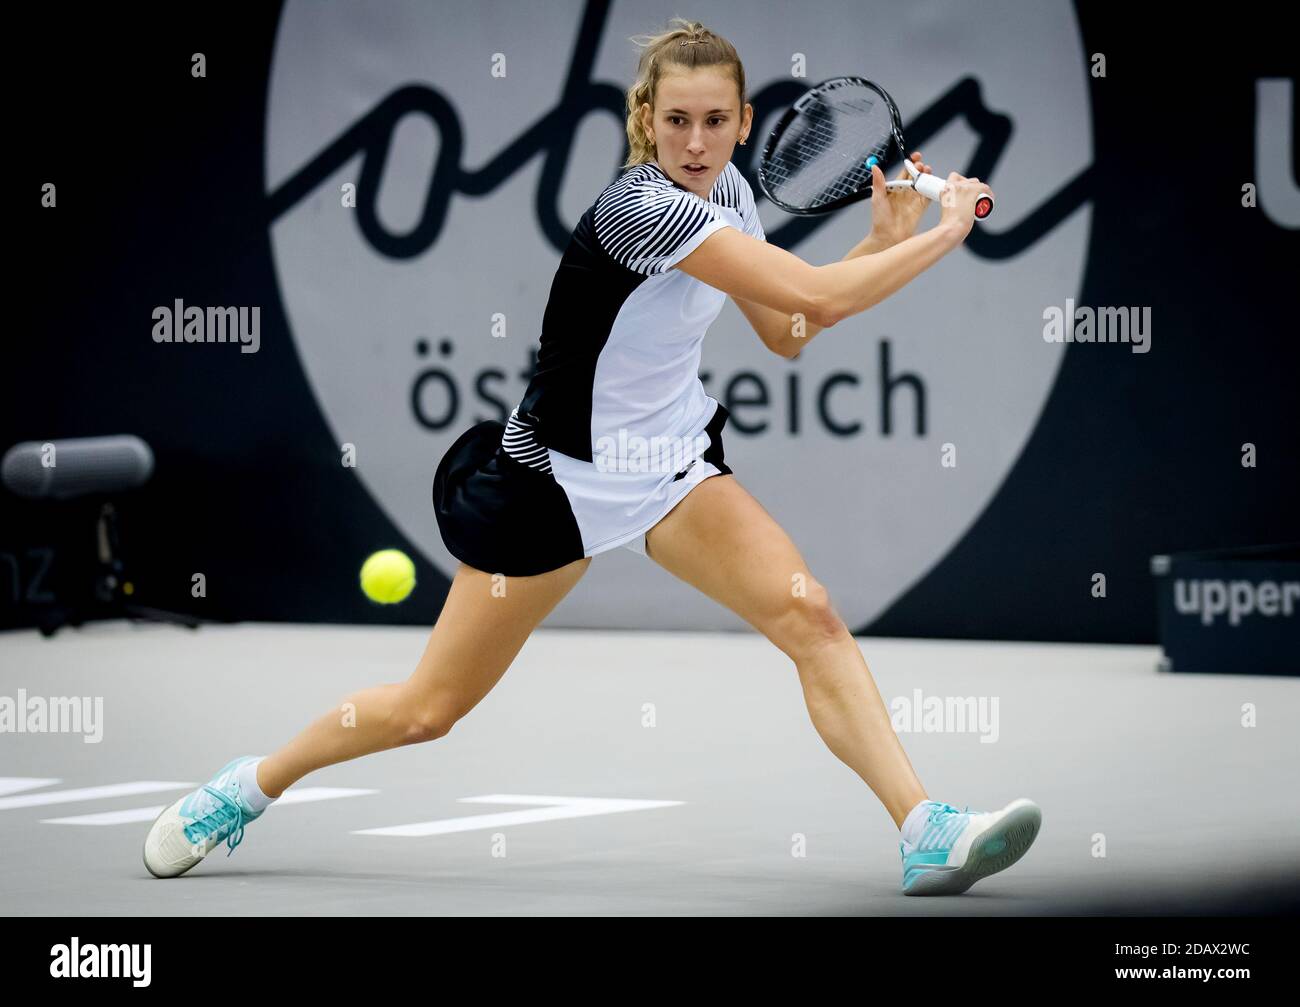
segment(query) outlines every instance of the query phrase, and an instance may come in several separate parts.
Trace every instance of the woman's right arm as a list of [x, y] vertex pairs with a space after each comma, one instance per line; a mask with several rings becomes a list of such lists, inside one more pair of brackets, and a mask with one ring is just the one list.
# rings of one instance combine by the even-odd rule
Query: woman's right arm
[[675, 267], [724, 293], [761, 303], [789, 315], [800, 313], [814, 324], [827, 328], [884, 300], [963, 242], [973, 223], [974, 202], [979, 192], [988, 191], [987, 185], [957, 176], [955, 199], [945, 208], [938, 226], [907, 239], [883, 251], [815, 267], [791, 253], [729, 227], [718, 229]]

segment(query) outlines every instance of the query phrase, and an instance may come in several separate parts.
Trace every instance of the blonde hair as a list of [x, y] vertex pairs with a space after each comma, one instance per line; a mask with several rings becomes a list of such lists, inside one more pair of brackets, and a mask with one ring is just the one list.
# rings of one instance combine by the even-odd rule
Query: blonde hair
[[623, 167], [646, 163], [656, 158], [656, 146], [648, 137], [641, 122], [640, 109], [643, 104], [654, 106], [654, 98], [659, 82], [670, 67], [689, 68], [719, 66], [729, 69], [738, 89], [741, 111], [745, 104], [745, 79], [743, 67], [734, 46], [699, 23], [681, 18], [674, 18], [668, 23], [679, 25], [657, 35], [631, 37], [631, 41], [643, 47], [638, 66], [637, 80], [626, 94], [627, 116], [626, 130], [629, 144], [629, 156]]

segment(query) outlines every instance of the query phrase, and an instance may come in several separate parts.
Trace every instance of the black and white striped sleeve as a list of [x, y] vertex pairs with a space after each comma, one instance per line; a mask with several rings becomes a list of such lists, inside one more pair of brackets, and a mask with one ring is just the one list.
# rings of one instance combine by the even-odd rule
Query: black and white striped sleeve
[[715, 184], [715, 192], [718, 202], [735, 209], [740, 218], [743, 232], [761, 241], [766, 241], [766, 236], [757, 212], [755, 199], [751, 186], [733, 162], [728, 162], [723, 172]]
[[647, 275], [655, 275], [670, 269], [692, 252], [712, 233], [729, 225], [715, 205], [673, 185], [631, 174], [605, 192], [596, 207], [595, 226], [598, 240], [609, 256], [628, 269]]
[[742, 195], [740, 203], [740, 212], [742, 217], [744, 234], [745, 233], [762, 241], [766, 241], [765, 233], [756, 208], [756, 202], [749, 183], [737, 172], [742, 187]]

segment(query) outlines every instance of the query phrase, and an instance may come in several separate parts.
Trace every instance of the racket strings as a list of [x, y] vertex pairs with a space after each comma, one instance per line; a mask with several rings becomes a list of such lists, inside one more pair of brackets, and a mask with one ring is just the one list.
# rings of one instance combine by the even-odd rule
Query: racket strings
[[870, 183], [871, 173], [865, 162], [874, 155], [884, 170], [892, 136], [893, 119], [885, 103], [874, 94], [861, 89], [851, 97], [837, 92], [832, 103], [819, 95], [807, 104], [787, 127], [763, 165], [764, 182], [771, 195], [787, 205], [810, 208], [831, 203], [866, 188]]

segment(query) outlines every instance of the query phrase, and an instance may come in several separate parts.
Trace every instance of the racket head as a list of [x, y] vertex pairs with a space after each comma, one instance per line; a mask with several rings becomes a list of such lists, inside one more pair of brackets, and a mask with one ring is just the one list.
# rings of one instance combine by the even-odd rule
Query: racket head
[[874, 155], [883, 171], [895, 158], [905, 158], [900, 114], [890, 95], [876, 83], [858, 76], [841, 76], [818, 83], [787, 110], [767, 138], [759, 162], [757, 177], [762, 192], [776, 205], [792, 214], [816, 216], [871, 196], [871, 173], [865, 162]]

